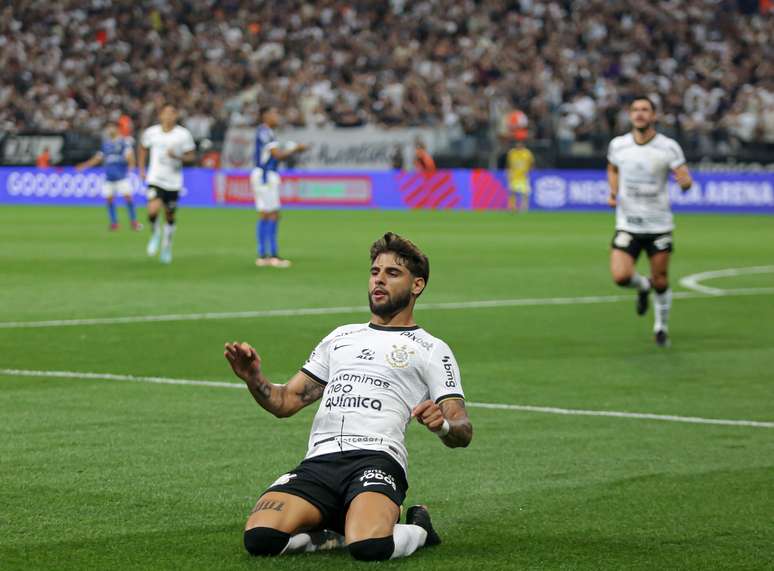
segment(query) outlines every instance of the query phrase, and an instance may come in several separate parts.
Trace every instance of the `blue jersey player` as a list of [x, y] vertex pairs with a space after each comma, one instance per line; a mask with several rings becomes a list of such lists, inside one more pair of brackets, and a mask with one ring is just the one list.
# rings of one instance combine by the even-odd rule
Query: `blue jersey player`
[[250, 180], [254, 195], [259, 218], [256, 224], [257, 257], [256, 266], [269, 266], [285, 268], [290, 266], [290, 262], [278, 256], [277, 235], [280, 205], [280, 177], [277, 171], [280, 162], [307, 149], [306, 145], [289, 143], [283, 146], [276, 140], [273, 129], [279, 125], [280, 119], [277, 109], [272, 106], [262, 110], [261, 121], [256, 134], [255, 159], [256, 166], [251, 173]]
[[90, 159], [76, 166], [79, 171], [102, 163], [104, 165], [105, 177], [102, 195], [106, 199], [110, 222], [110, 231], [119, 229], [114, 200], [114, 196], [119, 193], [123, 195], [126, 203], [132, 229], [140, 230], [142, 226], [137, 222], [135, 210], [132, 198], [132, 188], [128, 177], [129, 169], [135, 167], [135, 161], [131, 139], [120, 136], [117, 123], [112, 123], [107, 127], [106, 137], [103, 141], [100, 150], [93, 155]]

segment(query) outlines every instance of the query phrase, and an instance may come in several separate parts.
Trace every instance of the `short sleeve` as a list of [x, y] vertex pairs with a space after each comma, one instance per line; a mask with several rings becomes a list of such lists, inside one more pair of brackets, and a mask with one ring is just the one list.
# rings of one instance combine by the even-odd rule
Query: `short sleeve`
[[330, 357], [329, 356], [330, 343], [335, 338], [337, 330], [335, 330], [319, 342], [311, 353], [308, 359], [300, 370], [308, 376], [322, 385], [327, 385], [329, 374]]
[[446, 343], [439, 341], [435, 346], [428, 360], [425, 371], [424, 381], [427, 386], [431, 400], [437, 404], [450, 399], [464, 399], [464, 393], [462, 387], [459, 368], [452, 351]]
[[150, 128], [144, 131], [141, 137], [141, 143], [142, 147], [146, 148], [150, 148], [152, 144], [152, 133]]
[[618, 168], [619, 164], [618, 159], [616, 151], [615, 140], [614, 140], [609, 143], [607, 154], [607, 161], [614, 166]]
[[669, 168], [673, 170], [686, 163], [686, 159], [683, 151], [679, 144], [675, 141], [671, 141], [669, 147]]
[[192, 134], [185, 128], [183, 132], [185, 136], [182, 138], [181, 149], [181, 153], [186, 153], [195, 150], [196, 146]]

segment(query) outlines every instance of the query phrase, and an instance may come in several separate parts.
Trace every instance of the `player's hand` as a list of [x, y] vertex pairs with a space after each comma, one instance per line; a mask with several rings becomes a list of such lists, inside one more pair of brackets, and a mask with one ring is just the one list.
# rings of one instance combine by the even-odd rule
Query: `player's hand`
[[692, 185], [692, 179], [687, 169], [678, 169], [675, 173], [675, 177], [676, 181], [682, 190], [684, 192], [690, 189]]
[[296, 146], [295, 151], [296, 153], [300, 153], [304, 152], [310, 148], [309, 144], [301, 143]]
[[615, 208], [617, 205], [617, 196], [612, 194], [609, 194], [607, 201], [607, 203], [610, 207]]
[[416, 406], [412, 411], [412, 417], [416, 418], [418, 422], [424, 425], [432, 432], [438, 432], [443, 427], [444, 417], [440, 407], [431, 400], [426, 400]]
[[254, 382], [260, 374], [260, 368], [261, 360], [254, 348], [245, 342], [240, 343], [234, 342], [225, 344], [224, 356], [228, 361], [232, 369], [237, 376], [246, 382]]

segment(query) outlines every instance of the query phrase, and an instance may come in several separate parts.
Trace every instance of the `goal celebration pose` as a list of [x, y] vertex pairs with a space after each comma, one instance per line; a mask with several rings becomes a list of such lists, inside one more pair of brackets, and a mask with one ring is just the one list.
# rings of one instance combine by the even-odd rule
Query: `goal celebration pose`
[[[321, 400], [311, 430], [306, 457], [295, 469], [279, 477], [260, 497], [247, 522], [244, 534], [244, 546], [252, 555], [274, 555], [328, 548], [345, 543], [354, 559], [379, 560], [408, 556], [419, 548], [441, 543], [425, 506], [409, 507], [405, 524], [398, 523], [408, 487], [405, 430], [413, 417], [438, 436], [447, 447], [466, 447], [472, 439], [472, 426], [467, 416], [458, 365], [448, 345], [419, 327], [412, 316], [414, 307], [429, 278], [429, 260], [412, 242], [389, 232], [372, 245], [368, 294], [371, 313], [371, 322], [339, 326], [318, 344], [303, 367], [284, 386], [270, 383], [261, 370], [261, 358], [248, 343], [226, 343], [224, 353], [235, 374], [243, 380], [259, 405], [279, 418], [291, 416], [309, 404]], [[336, 534], [344, 534], [343, 542]]]

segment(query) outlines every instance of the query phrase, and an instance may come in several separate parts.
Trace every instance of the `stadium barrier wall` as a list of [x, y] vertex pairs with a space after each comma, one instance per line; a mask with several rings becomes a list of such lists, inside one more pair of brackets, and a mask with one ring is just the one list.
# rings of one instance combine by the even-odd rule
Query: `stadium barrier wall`
[[[439, 170], [430, 174], [390, 171], [362, 171], [332, 172], [288, 171], [283, 173], [282, 195], [283, 207], [290, 209], [424, 209], [501, 210], [507, 207], [508, 189], [504, 171], [468, 170]], [[669, 190], [674, 210], [678, 212], [697, 212], [774, 214], [774, 173], [703, 173], [694, 173], [695, 185], [683, 194], [675, 183], [670, 183]], [[104, 178], [100, 169], [78, 172], [71, 168], [0, 167], [0, 204], [87, 205], [102, 205], [101, 191]], [[590, 211], [607, 210], [608, 189], [605, 172], [592, 170], [540, 170], [532, 173], [530, 202], [532, 209], [549, 211], [580, 210]], [[183, 206], [204, 207], [253, 207], [253, 198], [247, 171], [221, 171], [199, 168], [184, 169], [184, 190], [180, 199]], [[145, 202], [143, 187], [136, 174], [131, 174], [132, 189], [139, 205]]]

